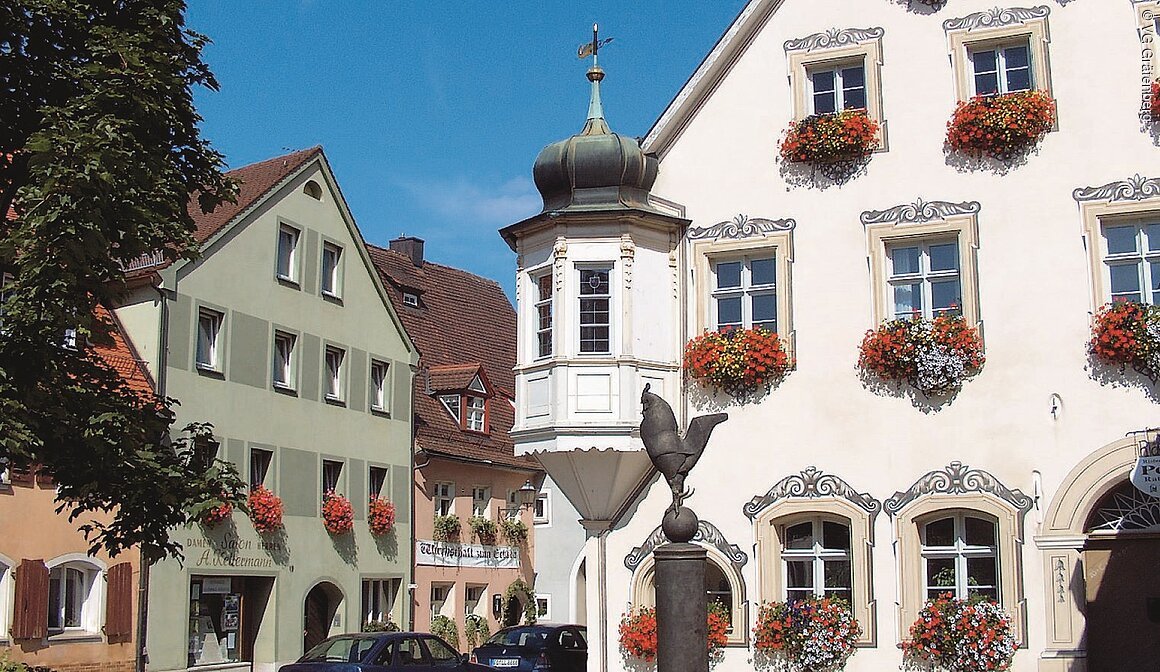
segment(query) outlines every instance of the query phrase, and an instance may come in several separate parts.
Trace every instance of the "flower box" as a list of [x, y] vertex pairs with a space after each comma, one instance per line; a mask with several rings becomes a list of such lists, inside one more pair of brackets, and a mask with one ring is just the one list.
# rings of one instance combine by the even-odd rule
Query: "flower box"
[[368, 526], [372, 535], [384, 535], [390, 532], [394, 525], [395, 521], [395, 506], [387, 499], [376, 496], [371, 496], [368, 503]]
[[262, 485], [252, 489], [248, 497], [247, 506], [249, 510], [249, 516], [256, 531], [260, 533], [268, 533], [273, 532], [282, 527], [283, 505], [281, 499], [271, 491]]
[[909, 639], [902, 644], [905, 659], [913, 666], [932, 667], [949, 672], [975, 672], [979, 670], [992, 670], [999, 672], [1009, 669], [1018, 643], [1011, 628], [1011, 617], [996, 603], [978, 598], [965, 600], [954, 598], [948, 593], [927, 602], [910, 628]]
[[862, 108], [831, 113], [811, 115], [791, 123], [780, 143], [779, 152], [783, 161], [803, 163], [819, 166], [828, 164], [858, 162], [864, 160], [879, 147], [878, 131], [880, 126]]
[[511, 519], [505, 518], [500, 523], [499, 529], [505, 539], [510, 545], [517, 546], [526, 541], [528, 536], [528, 527], [523, 521], [517, 518]]
[[1006, 161], [1025, 152], [1041, 140], [1054, 126], [1056, 108], [1053, 99], [1043, 91], [1024, 91], [1014, 93], [977, 97], [959, 103], [947, 125], [946, 144], [951, 150], [968, 154], [987, 156]]
[[212, 528], [229, 519], [232, 515], [233, 507], [231, 503], [227, 501], [223, 502], [204, 511], [200, 517], [200, 522], [208, 528]]
[[349, 533], [353, 528], [353, 509], [349, 500], [343, 495], [328, 491], [323, 496], [322, 515], [325, 528], [331, 535], [340, 535]]
[[494, 545], [496, 542], [498, 530], [495, 522], [487, 518], [480, 516], [473, 516], [468, 519], [468, 523], [474, 537], [480, 544], [487, 545]]
[[859, 367], [885, 381], [906, 382], [927, 396], [946, 396], [958, 391], [965, 379], [979, 373], [985, 361], [981, 338], [977, 329], [968, 325], [960, 315], [943, 315], [930, 320], [923, 318], [890, 320], [867, 332], [860, 347]]
[[434, 540], [446, 542], [453, 541], [457, 541], [460, 535], [461, 525], [459, 518], [453, 514], [443, 516], [435, 515], [433, 522], [433, 534]]
[[1121, 368], [1129, 366], [1154, 381], [1160, 376], [1160, 307], [1129, 301], [1118, 301], [1103, 305], [1094, 317], [1089, 349], [1095, 359], [1104, 364]]
[[735, 397], [744, 398], [760, 390], [765, 390], [775, 381], [785, 376], [793, 364], [776, 334], [761, 328], [751, 329], [731, 329], [724, 331], [708, 331], [688, 342], [683, 354], [683, 367], [687, 376], [703, 386], [724, 391]]
[[770, 662], [784, 663], [776, 667], [797, 670], [841, 670], [853, 652], [862, 630], [845, 601], [828, 598], [810, 597], [795, 601], [765, 603], [760, 606], [754, 632], [754, 646], [760, 657]]
[[[651, 663], [656, 659], [657, 647], [656, 612], [654, 607], [631, 607], [622, 617], [619, 627], [619, 637], [620, 645], [624, 653], [631, 657], [638, 658]], [[729, 623], [724, 607], [716, 603], [710, 603], [707, 614], [707, 642], [710, 659], [719, 653], [727, 643], [727, 634]]]

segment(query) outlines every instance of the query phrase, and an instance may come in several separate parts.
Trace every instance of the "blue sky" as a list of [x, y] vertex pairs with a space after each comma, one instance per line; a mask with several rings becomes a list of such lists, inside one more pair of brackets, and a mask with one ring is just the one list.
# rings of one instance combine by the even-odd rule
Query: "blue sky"
[[576, 46], [590, 38], [594, 20], [615, 41], [601, 51], [601, 64], [608, 74], [601, 88], [607, 118], [614, 131], [631, 136], [643, 136], [744, 5], [744, 0], [534, 2], [519, 0], [497, 2], [392, 0], [328, 2], [321, 0], [189, 0], [188, 26], [214, 40], [203, 55], [221, 83], [221, 92], [200, 91], [195, 95], [205, 134], [233, 168], [321, 143], [366, 240], [383, 245], [401, 233], [426, 239], [426, 258], [496, 279], [511, 292], [516, 261], [496, 229], [538, 212], [542, 203], [531, 179], [531, 167], [541, 147], [579, 131], [587, 110], [586, 62], [576, 59]]

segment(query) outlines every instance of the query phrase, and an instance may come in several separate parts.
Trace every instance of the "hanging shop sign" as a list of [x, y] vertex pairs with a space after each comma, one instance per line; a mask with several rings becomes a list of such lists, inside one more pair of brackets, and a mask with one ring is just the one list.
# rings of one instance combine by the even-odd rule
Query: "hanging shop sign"
[[490, 546], [421, 540], [416, 540], [415, 555], [415, 564], [426, 566], [473, 567], [509, 569], [518, 569], [520, 565], [519, 548], [507, 546]]
[[1141, 455], [1137, 460], [1130, 476], [1130, 481], [1139, 491], [1154, 497], [1160, 497], [1160, 455]]

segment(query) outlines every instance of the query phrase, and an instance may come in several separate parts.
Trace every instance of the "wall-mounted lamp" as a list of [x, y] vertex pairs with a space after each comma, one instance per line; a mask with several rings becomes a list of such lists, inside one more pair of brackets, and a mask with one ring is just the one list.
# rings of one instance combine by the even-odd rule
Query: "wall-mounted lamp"
[[516, 516], [521, 510], [529, 508], [535, 503], [537, 492], [536, 488], [532, 484], [529, 478], [520, 489], [516, 491], [517, 498], [516, 500], [517, 506], [512, 508], [503, 508], [499, 510], [502, 516]]

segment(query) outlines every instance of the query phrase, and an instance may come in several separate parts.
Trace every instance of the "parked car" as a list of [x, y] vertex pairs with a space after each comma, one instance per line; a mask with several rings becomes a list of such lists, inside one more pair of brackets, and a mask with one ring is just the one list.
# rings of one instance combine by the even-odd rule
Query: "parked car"
[[427, 633], [403, 632], [370, 632], [346, 634], [330, 637], [308, 651], [296, 662], [280, 667], [281, 672], [491, 672], [487, 667], [468, 662], [468, 656], [459, 653], [442, 639]]
[[472, 650], [471, 661], [507, 672], [587, 672], [587, 646], [586, 627], [577, 625], [544, 625], [516, 626], [501, 629], [480, 646]]

